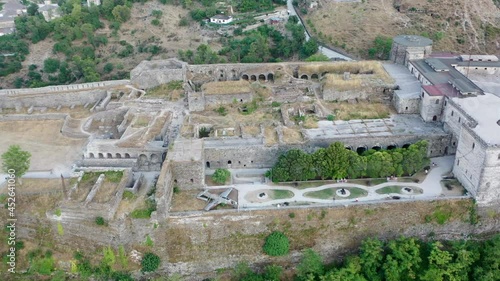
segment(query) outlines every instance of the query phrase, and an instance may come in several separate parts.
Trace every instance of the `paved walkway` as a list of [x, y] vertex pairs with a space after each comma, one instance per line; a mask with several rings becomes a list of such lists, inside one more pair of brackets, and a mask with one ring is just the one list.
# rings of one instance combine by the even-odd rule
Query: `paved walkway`
[[[442, 192], [441, 180], [443, 175], [451, 171], [455, 157], [451, 156], [443, 157], [433, 158], [430, 160], [438, 165], [436, 167], [432, 167], [424, 181], [420, 183], [404, 182], [387, 182], [374, 186], [369, 187], [361, 184], [343, 183], [328, 184], [312, 188], [300, 189], [290, 186], [278, 186], [270, 184], [259, 183], [251, 184], [234, 184], [233, 187], [238, 190], [238, 202], [240, 208], [250, 208], [263, 207], [290, 202], [317, 203], [330, 205], [335, 204], [342, 205], [351, 202], [356, 202], [355, 199], [337, 199], [334, 201], [331, 199], [320, 199], [307, 197], [303, 194], [310, 192], [333, 188], [359, 188], [368, 192], [368, 196], [357, 198], [359, 202], [386, 200], [390, 196], [396, 195], [403, 199], [408, 199], [413, 200], [435, 198], [440, 196]], [[271, 190], [287, 190], [293, 192], [294, 197], [285, 199], [270, 200], [263, 202], [250, 202], [247, 197], [252, 193], [256, 194], [261, 191], [264, 192]], [[416, 187], [422, 189], [423, 194], [376, 194], [376, 190], [387, 186]], [[240, 172], [233, 169], [232, 174]], [[256, 168], [254, 172], [260, 171]], [[254, 200], [259, 200], [256, 196]]]

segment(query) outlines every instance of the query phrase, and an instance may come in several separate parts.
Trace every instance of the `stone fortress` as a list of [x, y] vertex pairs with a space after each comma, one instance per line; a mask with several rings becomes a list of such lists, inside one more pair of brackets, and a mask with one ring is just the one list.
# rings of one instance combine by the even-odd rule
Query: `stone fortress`
[[[144, 179], [143, 174], [152, 173], [156, 175], [147, 180], [156, 182], [156, 198], [159, 218], [167, 216], [174, 186], [184, 189], [202, 189], [205, 185], [205, 176], [217, 168], [248, 169], [263, 169], [272, 167], [280, 154], [291, 148], [300, 148], [310, 152], [340, 140], [350, 149], [361, 153], [369, 149], [407, 147], [414, 142], [425, 139], [429, 142], [428, 155], [432, 157], [457, 154], [453, 173], [480, 205], [499, 204], [500, 192], [500, 84], [500, 63], [495, 56], [455, 56], [448, 54], [432, 54], [432, 40], [417, 36], [397, 36], [394, 41], [390, 63], [366, 62], [344, 62], [189, 65], [174, 59], [159, 61], [144, 61], [131, 71], [131, 80], [111, 81], [30, 89], [16, 89], [0, 90], [0, 121], [63, 119], [62, 134], [68, 137], [86, 139], [86, 144], [74, 168], [85, 171], [120, 169], [127, 171], [127, 186], [136, 191], [137, 181]], [[397, 113], [388, 118], [369, 120], [327, 121], [326, 117], [334, 113], [325, 102], [355, 102], [359, 100], [390, 102]], [[251, 111], [252, 102], [257, 99], [264, 103], [284, 103], [258, 116], [243, 119], [218, 117], [213, 111], [225, 106], [236, 107], [241, 116]], [[173, 81], [182, 81], [183, 95], [177, 100], [148, 96], [148, 90]], [[70, 115], [73, 108], [83, 108], [90, 113], [81, 119]], [[303, 116], [312, 116], [318, 120], [317, 126], [304, 126]], [[209, 135], [201, 136], [203, 130]]]

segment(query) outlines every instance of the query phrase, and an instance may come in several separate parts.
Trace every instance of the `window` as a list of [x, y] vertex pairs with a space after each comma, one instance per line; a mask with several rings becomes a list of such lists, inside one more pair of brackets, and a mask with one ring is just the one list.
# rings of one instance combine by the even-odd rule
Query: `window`
[[435, 104], [439, 104], [440, 100], [441, 99], [437, 99], [435, 102]]
[[459, 117], [458, 120], [459, 124], [461, 121], [461, 117]]
[[447, 101], [445, 100], [444, 102], [444, 106], [446, 106], [447, 105]]
[[406, 112], [408, 109], [408, 107], [405, 107]]
[[476, 148], [475, 147], [475, 143], [472, 144], [472, 149]]
[[457, 166], [459, 166], [460, 162], [460, 160], [457, 160]]
[[454, 116], [454, 111], [452, 111], [451, 114], [451, 116]]
[[424, 96], [424, 92], [422, 92], [422, 99]]
[[500, 160], [500, 153], [498, 156], [498, 160]]

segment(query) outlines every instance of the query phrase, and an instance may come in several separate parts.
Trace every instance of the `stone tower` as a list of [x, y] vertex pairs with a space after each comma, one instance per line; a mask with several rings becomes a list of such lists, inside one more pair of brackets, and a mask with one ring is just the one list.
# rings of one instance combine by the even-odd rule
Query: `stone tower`
[[414, 35], [399, 35], [394, 38], [391, 50], [390, 60], [398, 64], [401, 64], [406, 66], [409, 60], [422, 59], [427, 58], [432, 52], [432, 47], [433, 41], [425, 37]]

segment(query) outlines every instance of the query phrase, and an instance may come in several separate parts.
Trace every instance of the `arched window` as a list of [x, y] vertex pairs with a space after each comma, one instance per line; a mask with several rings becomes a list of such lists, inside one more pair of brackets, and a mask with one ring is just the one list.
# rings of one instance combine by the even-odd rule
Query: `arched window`
[[439, 104], [440, 100], [441, 99], [437, 99], [435, 102], [435, 104]]

